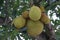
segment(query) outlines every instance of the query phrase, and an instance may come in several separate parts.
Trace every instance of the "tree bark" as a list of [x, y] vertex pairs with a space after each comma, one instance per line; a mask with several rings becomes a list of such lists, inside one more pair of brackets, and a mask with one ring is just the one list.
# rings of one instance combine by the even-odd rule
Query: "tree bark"
[[45, 28], [47, 36], [49, 37], [48, 40], [56, 40], [55, 33], [55, 32], [52, 26], [51, 27], [51, 23], [47, 24], [45, 24]]

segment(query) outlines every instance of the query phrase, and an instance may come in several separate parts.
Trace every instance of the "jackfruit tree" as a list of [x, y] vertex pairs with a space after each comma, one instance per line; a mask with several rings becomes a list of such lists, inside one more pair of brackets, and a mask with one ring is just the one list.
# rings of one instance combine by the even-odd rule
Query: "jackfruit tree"
[[0, 40], [60, 40], [60, 0], [0, 0]]

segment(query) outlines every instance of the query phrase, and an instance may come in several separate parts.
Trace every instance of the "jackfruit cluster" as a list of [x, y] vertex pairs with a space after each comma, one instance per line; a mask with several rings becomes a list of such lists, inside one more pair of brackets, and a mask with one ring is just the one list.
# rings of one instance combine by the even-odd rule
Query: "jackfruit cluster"
[[[24, 27], [24, 26], [27, 27], [27, 32], [29, 36], [35, 37], [38, 36], [39, 34], [41, 34], [42, 31], [43, 31], [44, 28], [44, 24], [47, 24], [50, 23], [50, 19], [46, 16], [47, 15], [42, 13], [42, 9], [44, 11], [44, 9], [42, 7], [41, 8], [38, 7], [33, 5], [30, 9], [29, 11], [24, 11], [24, 12], [23, 11], [21, 16], [19, 16], [14, 19], [13, 22], [12, 22], [16, 28], [20, 29], [21, 28]], [[43, 24], [43, 23], [45, 23]]]

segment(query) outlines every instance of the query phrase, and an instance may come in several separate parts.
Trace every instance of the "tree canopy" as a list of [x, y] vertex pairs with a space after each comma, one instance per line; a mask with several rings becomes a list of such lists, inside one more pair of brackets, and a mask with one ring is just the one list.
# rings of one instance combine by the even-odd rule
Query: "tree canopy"
[[[14, 18], [15, 18], [23, 13], [22, 12], [24, 12], [25, 10], [28, 10], [29, 11], [32, 5], [35, 5], [38, 6], [38, 7], [42, 5], [45, 8], [45, 12], [47, 16], [50, 18], [51, 21], [51, 25], [55, 32], [56, 40], [60, 40], [60, 0], [0, 0], [0, 40], [14, 40], [14, 39], [17, 40], [18, 39], [18, 40], [22, 40], [25, 39], [25, 40], [29, 40], [30, 39], [31, 40], [32, 38], [28, 36], [28, 34], [24, 30], [26, 30], [26, 28], [24, 28], [22, 29], [22, 28], [18, 30], [14, 27], [14, 25], [13, 26], [11, 22], [13, 21]], [[19, 30], [22, 30], [22, 31]], [[22, 31], [24, 31], [22, 32]], [[22, 38], [24, 38], [22, 39]]]

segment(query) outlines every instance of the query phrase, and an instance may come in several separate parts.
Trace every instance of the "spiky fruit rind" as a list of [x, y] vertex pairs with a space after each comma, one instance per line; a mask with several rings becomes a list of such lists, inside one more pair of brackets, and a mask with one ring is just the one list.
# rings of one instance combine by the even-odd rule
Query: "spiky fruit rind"
[[35, 21], [39, 20], [41, 16], [41, 12], [40, 8], [36, 6], [32, 6], [29, 12], [29, 15], [30, 19], [33, 19], [31, 20]]
[[41, 12], [45, 12], [45, 10], [44, 6], [40, 6]]
[[48, 17], [45, 13], [42, 13], [41, 18], [40, 20], [45, 24], [49, 24], [50, 23], [50, 19]]
[[29, 12], [28, 11], [24, 11], [22, 14], [22, 15], [24, 18], [28, 18], [29, 16]]
[[13, 23], [16, 28], [20, 28], [24, 27], [26, 20], [21, 16], [17, 17], [13, 20]]
[[39, 21], [36, 21], [28, 20], [27, 25], [27, 34], [28, 32], [29, 36], [34, 37], [39, 36], [37, 35], [41, 34], [41, 31], [42, 33], [44, 26], [42, 25], [44, 24]]

